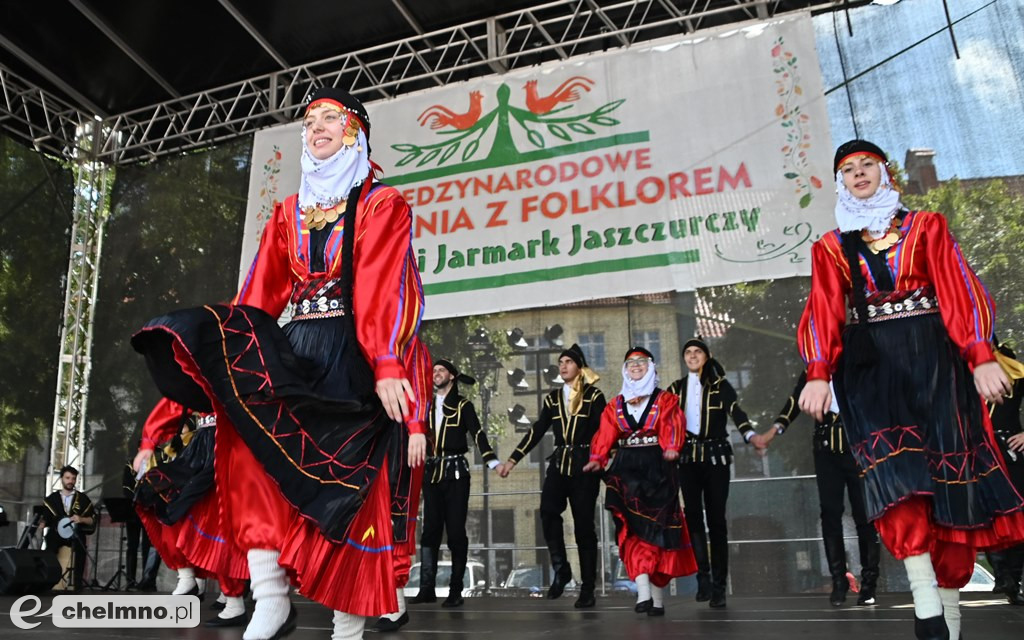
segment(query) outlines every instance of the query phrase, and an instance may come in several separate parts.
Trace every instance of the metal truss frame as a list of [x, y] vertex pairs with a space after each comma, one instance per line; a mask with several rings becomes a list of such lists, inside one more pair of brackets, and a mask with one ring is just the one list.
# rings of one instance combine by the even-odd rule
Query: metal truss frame
[[[321, 86], [339, 86], [369, 101], [489, 74], [499, 73], [603, 50], [628, 47], [646, 40], [691, 32], [714, 25], [768, 18], [797, 7], [822, 11], [850, 6], [848, 0], [789, 2], [782, 0], [623, 0], [598, 4], [598, 0], [554, 0], [540, 5], [427, 33], [412, 19], [415, 36], [281, 70], [106, 117], [99, 116], [107, 133], [97, 152], [97, 159], [112, 165], [132, 163], [215, 144], [296, 118], [302, 101], [311, 90]], [[0, 126], [12, 130], [39, 149], [67, 157], [74, 144], [74, 132], [83, 121], [97, 116], [79, 112], [0, 66], [0, 86], [8, 103], [0, 107]], [[401, 12], [404, 7], [399, 0], [393, 0]], [[13, 118], [13, 127], [3, 122]], [[265, 42], [250, 31], [261, 45]]]
[[59, 469], [66, 465], [72, 465], [79, 469], [82, 481], [85, 482], [86, 422], [94, 317], [104, 225], [109, 213], [109, 195], [113, 181], [113, 168], [96, 160], [93, 150], [101, 139], [102, 124], [96, 120], [84, 124], [79, 130], [75, 146], [75, 183], [69, 264], [67, 276], [57, 384], [51, 440], [50, 466], [48, 480], [53, 490], [59, 488]]
[[0, 64], [0, 126], [6, 133], [41, 152], [64, 158], [71, 158], [76, 146], [76, 132], [86, 123], [94, 119], [87, 112], [34, 85]]

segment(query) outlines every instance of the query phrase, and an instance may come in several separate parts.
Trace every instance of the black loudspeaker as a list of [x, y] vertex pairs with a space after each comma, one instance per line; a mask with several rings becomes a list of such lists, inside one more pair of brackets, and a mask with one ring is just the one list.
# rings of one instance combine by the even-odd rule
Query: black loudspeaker
[[60, 579], [62, 575], [60, 565], [55, 554], [49, 551], [8, 547], [0, 549], [0, 594], [6, 595], [44, 592], [53, 587]]

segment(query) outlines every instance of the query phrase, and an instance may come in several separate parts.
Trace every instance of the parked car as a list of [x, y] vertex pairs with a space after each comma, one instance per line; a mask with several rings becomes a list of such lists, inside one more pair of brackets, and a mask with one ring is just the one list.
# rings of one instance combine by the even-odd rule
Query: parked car
[[974, 571], [971, 578], [968, 583], [959, 590], [963, 591], [991, 592], [995, 585], [994, 577], [984, 567], [977, 563], [974, 563]]
[[635, 595], [637, 592], [637, 587], [634, 581], [630, 579], [626, 572], [624, 563], [617, 560], [614, 578], [611, 587], [612, 592], [627, 592]]
[[[551, 579], [543, 580], [544, 570], [541, 565], [521, 565], [512, 569], [500, 588], [494, 591], [494, 595], [537, 597], [543, 597], [551, 583]], [[567, 591], [578, 589], [578, 585], [573, 578], [566, 587]]]
[[[463, 582], [462, 597], [468, 597], [479, 594], [481, 589], [485, 586], [484, 568], [481, 562], [470, 560], [467, 564]], [[447, 598], [449, 591], [449, 585], [451, 574], [451, 561], [441, 560], [438, 564], [435, 585], [435, 593], [438, 598]], [[404, 594], [408, 597], [413, 597], [419, 593], [421, 563], [416, 562], [410, 569], [409, 581], [404, 588]]]

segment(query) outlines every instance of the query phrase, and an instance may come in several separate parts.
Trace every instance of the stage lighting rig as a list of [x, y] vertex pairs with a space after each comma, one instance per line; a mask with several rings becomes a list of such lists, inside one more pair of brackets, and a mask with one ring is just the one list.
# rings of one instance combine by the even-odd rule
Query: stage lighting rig
[[506, 331], [506, 341], [508, 345], [514, 349], [526, 349], [529, 345], [524, 337], [524, 332], [519, 328], [518, 327]]
[[513, 370], [507, 370], [507, 382], [515, 391], [524, 391], [529, 389], [529, 385], [525, 378], [526, 378], [526, 373], [522, 368], [517, 368]]

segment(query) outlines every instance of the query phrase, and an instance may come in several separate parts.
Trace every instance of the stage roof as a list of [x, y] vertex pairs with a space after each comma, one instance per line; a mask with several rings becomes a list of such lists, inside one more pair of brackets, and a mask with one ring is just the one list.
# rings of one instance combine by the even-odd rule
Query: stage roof
[[19, 140], [51, 154], [70, 155], [75, 151], [75, 132], [84, 122], [101, 120], [104, 131], [94, 152], [97, 158], [117, 165], [204, 146], [291, 119], [306, 93], [317, 84], [336, 84], [370, 100], [550, 61], [735, 22], [760, 19], [800, 9], [823, 11], [856, 6], [867, 2], [756, 0], [445, 0], [374, 0], [370, 2], [302, 0], [175, 2], [167, 0], [14, 0], [0, 3], [0, 127]]

